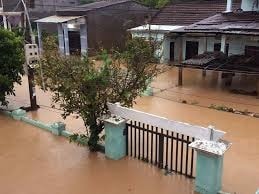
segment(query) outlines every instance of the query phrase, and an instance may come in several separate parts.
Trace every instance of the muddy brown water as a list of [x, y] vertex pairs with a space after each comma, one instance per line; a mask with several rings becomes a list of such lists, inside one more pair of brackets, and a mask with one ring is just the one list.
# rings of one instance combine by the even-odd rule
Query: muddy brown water
[[[23, 158], [1, 157], [1, 163], [5, 164], [5, 169], [10, 169], [10, 164], [15, 170], [10, 175], [6, 172], [9, 181], [14, 183], [21, 178], [20, 192], [14, 191], [19, 194], [26, 188], [22, 186], [25, 181], [35, 183], [34, 192], [37, 187], [46, 189], [48, 187], [54, 193], [58, 193], [59, 188], [64, 191], [68, 189], [67, 193], [71, 193], [73, 187], [76, 194], [88, 189], [94, 193], [123, 193], [127, 192], [138, 193], [191, 193], [192, 181], [179, 176], [165, 176], [157, 169], [139, 161], [128, 158], [121, 161], [114, 162], [104, 159], [102, 155], [95, 155], [88, 153], [85, 149], [67, 143], [64, 139], [56, 138], [40, 130], [1, 117], [0, 122], [8, 126], [14, 123], [26, 133], [15, 133], [11, 131], [16, 127], [8, 128], [6, 136], [10, 137], [14, 136], [14, 142], [8, 145], [7, 138], [2, 136], [0, 143], [5, 140], [6, 144], [0, 147], [2, 154], [5, 149], [13, 148], [12, 154], [17, 153]], [[223, 181], [223, 190], [231, 193], [244, 194], [254, 193], [259, 186], [259, 119], [205, 108], [212, 104], [223, 105], [241, 110], [247, 110], [259, 113], [259, 100], [252, 96], [237, 95], [229, 92], [219, 74], [215, 72], [208, 72], [206, 78], [202, 78], [201, 72], [196, 70], [184, 70], [184, 79], [182, 87], [177, 87], [177, 70], [173, 68], [158, 77], [152, 84], [155, 93], [153, 97], [143, 97], [138, 99], [135, 108], [144, 111], [177, 120], [203, 126], [212, 125], [227, 132], [225, 139], [233, 143], [232, 147], [225, 155]], [[39, 104], [44, 106], [36, 112], [29, 113], [30, 117], [47, 122], [52, 122], [63, 119], [59, 116], [60, 111], [49, 108], [51, 103], [50, 94], [43, 91], [37, 90]], [[256, 77], [248, 77], [239, 75], [234, 78], [231, 88], [238, 89], [254, 90]], [[26, 78], [24, 78], [23, 86], [17, 87], [17, 97], [10, 97], [11, 106], [16, 107], [28, 103], [28, 94]], [[44, 151], [43, 156], [48, 156], [49, 163], [41, 162], [37, 165], [40, 160], [32, 160], [36, 162], [28, 166], [20, 151], [27, 150], [25, 158], [33, 158], [34, 153]], [[83, 122], [72, 116], [65, 121], [69, 129], [76, 131], [84, 131]], [[40, 179], [37, 175], [37, 170], [44, 174], [44, 187], [39, 185]], [[22, 141], [27, 137], [31, 137], [37, 133], [39, 142], [28, 139], [24, 146]], [[48, 151], [54, 143], [58, 148], [50, 156]], [[56, 163], [62, 161], [58, 172], [53, 166], [52, 162]], [[95, 183], [99, 180], [105, 183], [101, 187]], [[31, 178], [23, 180], [27, 171]], [[61, 166], [66, 166], [70, 170], [62, 171]], [[189, 104], [178, 103], [182, 100], [186, 100]], [[51, 177], [50, 181], [46, 181], [49, 173]], [[5, 187], [6, 191], [12, 187], [10, 185]], [[66, 148], [71, 151], [66, 152], [62, 147]], [[65, 185], [75, 185], [70, 188]], [[41, 165], [45, 168], [36, 168]], [[31, 153], [30, 149], [35, 149]], [[53, 180], [63, 180], [57, 182]]]
[[85, 147], [79, 147], [75, 144], [71, 144], [64, 138], [54, 136], [49, 133], [21, 122], [12, 120], [4, 116], [0, 115], [1, 130], [0, 143], [0, 193], [7, 194], [44, 194], [48, 193], [63, 194], [83, 194], [87, 193], [96, 194], [121, 194], [125, 193], [140, 194], [146, 193], [153, 194], [161, 193], [162, 194], [176, 193], [183, 194], [192, 194], [193, 181], [184, 177], [176, 175], [172, 176], [165, 176], [163, 172], [145, 163], [127, 158], [117, 161], [112, 161], [105, 158], [103, 154], [89, 153]]

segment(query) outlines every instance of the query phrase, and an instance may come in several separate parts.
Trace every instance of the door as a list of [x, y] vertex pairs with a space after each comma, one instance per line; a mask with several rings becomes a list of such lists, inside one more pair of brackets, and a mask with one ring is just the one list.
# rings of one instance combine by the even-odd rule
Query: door
[[221, 43], [215, 43], [214, 46], [214, 51], [221, 51]]
[[185, 58], [186, 60], [192, 58], [197, 55], [198, 55], [199, 42], [195, 41], [186, 41], [186, 56]]
[[[214, 46], [214, 51], [221, 51], [221, 43], [215, 43]], [[226, 54], [228, 55], [229, 48], [229, 44], [226, 44]]]
[[175, 45], [174, 42], [170, 42], [170, 61], [174, 61], [174, 49]]
[[69, 40], [69, 46], [70, 54], [73, 55], [80, 55], [81, 53], [81, 49], [80, 36], [80, 32], [78, 31], [70, 31], [68, 32]]

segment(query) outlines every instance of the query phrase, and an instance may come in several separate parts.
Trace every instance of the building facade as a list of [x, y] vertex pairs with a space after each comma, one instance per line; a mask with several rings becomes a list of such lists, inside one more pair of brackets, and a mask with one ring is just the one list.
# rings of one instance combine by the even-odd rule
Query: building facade
[[133, 27], [138, 26], [143, 24], [147, 18], [154, 13], [154, 11], [142, 4], [132, 0], [115, 0], [111, 1], [100, 1], [88, 4], [60, 10], [56, 11], [56, 15], [35, 21], [38, 23], [38, 31], [41, 32], [41, 25], [56, 24], [58, 27], [59, 40], [61, 53], [68, 55], [71, 54], [79, 54], [81, 49], [82, 54], [87, 52], [92, 53], [101, 48], [109, 49], [118, 47], [121, 48], [123, 47], [127, 38], [127, 29]]
[[[218, 13], [226, 11], [226, 0], [206, 0], [204, 1], [194, 1], [179, 3], [173, 3], [167, 6], [160, 11], [154, 16], [149, 25], [141, 26], [129, 30], [133, 37], [143, 37], [148, 38], [150, 35], [154, 38], [159, 42], [161, 46], [157, 53], [159, 55], [161, 63], [174, 63], [184, 59], [188, 59], [198, 54], [203, 53], [206, 49], [211, 50], [219, 48], [220, 41], [221, 41], [219, 37], [210, 37], [206, 38], [201, 36], [186, 36], [182, 37], [179, 33], [173, 33], [199, 21], [212, 16]], [[235, 10], [240, 8], [241, 2], [237, 0], [231, 3], [231, 8]], [[183, 52], [179, 53], [180, 47]]]

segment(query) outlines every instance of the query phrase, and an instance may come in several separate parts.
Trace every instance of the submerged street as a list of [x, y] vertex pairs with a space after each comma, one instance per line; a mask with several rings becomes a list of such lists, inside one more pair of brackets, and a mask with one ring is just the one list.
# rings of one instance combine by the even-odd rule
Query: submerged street
[[[83, 147], [79, 147], [60, 137], [55, 137], [41, 130], [5, 117], [1, 115], [0, 120], [2, 134], [1, 139], [0, 162], [4, 179], [0, 180], [3, 193], [18, 194], [20, 187], [23, 193], [46, 193], [43, 188], [48, 188], [48, 193], [82, 193], [87, 190], [91, 193], [108, 193], [105, 188], [109, 187], [109, 193], [162, 193], [166, 194], [173, 193], [186, 194], [192, 193], [193, 180], [175, 175], [165, 176], [163, 172], [148, 164], [128, 158], [115, 162], [110, 162], [101, 154], [91, 154]], [[182, 87], [177, 87], [177, 68], [172, 68], [161, 75], [151, 84], [154, 89], [154, 96], [137, 98], [136, 109], [171, 119], [205, 127], [212, 125], [216, 128], [227, 132], [225, 139], [233, 143], [232, 148], [225, 154], [223, 181], [223, 191], [231, 193], [242, 194], [254, 193], [259, 186], [259, 135], [258, 131], [259, 119], [253, 117], [224, 112], [208, 108], [211, 104], [222, 105], [240, 110], [247, 110], [252, 112], [259, 113], [259, 100], [254, 96], [249, 96], [233, 94], [228, 91], [216, 72], [207, 72], [207, 77], [203, 78], [200, 71], [194, 70], [184, 70], [184, 79]], [[50, 93], [45, 93], [37, 87], [37, 97], [38, 103], [41, 107], [38, 111], [28, 113], [30, 117], [46, 122], [63, 121], [60, 115], [60, 110], [51, 108]], [[16, 86], [16, 96], [9, 98], [10, 104], [9, 108], [14, 109], [21, 106], [29, 105], [28, 87], [26, 78], [24, 77], [22, 86]], [[253, 92], [255, 79], [238, 76], [233, 80], [232, 89], [241, 89], [245, 88]], [[75, 132], [84, 132], [84, 126], [82, 121], [70, 115], [65, 121], [69, 130]], [[24, 172], [29, 174], [24, 178]], [[98, 186], [101, 181], [102, 187]], [[15, 181], [16, 186], [12, 187]]]

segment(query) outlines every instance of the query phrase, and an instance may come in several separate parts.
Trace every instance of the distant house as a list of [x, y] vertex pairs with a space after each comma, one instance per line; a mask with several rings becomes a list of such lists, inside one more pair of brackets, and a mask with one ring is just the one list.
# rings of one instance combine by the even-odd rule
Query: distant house
[[[179, 34], [183, 37], [186, 36], [190, 37], [191, 36], [195, 37], [199, 36], [203, 37], [203, 43], [199, 46], [204, 48], [202, 53], [198, 53], [198, 56], [193, 56], [189, 59], [182, 62], [179, 66], [180, 69], [184, 67], [202, 69], [203, 71], [210, 70], [215, 70], [225, 73], [222, 75], [226, 76], [232, 80], [232, 77], [237, 74], [241, 74], [257, 76], [257, 93], [259, 96], [259, 21], [259, 5], [257, 1], [251, 0], [242, 0], [240, 9], [236, 10], [231, 9], [233, 8], [231, 0], [227, 0], [227, 11], [210, 17], [184, 28], [176, 30], [174, 33]], [[210, 43], [214, 42], [214, 46]], [[229, 84], [231, 84], [230, 80]]]
[[[180, 35], [179, 33], [173, 33], [176, 31], [199, 21], [219, 13], [226, 11], [226, 0], [193, 0], [195, 1], [173, 3], [165, 7], [156, 14], [152, 19], [149, 25], [145, 25], [130, 29], [130, 31], [134, 37], [146, 37], [146, 39], [150, 35], [156, 40], [161, 42], [161, 49], [156, 53], [160, 55], [162, 63], [168, 63], [181, 61], [183, 59], [187, 59], [199, 54], [203, 53], [205, 49], [203, 42], [205, 41], [204, 37], [194, 36], [196, 37], [189, 36], [183, 37], [183, 40], [179, 39]], [[214, 48], [218, 49], [220, 39], [212, 40], [207, 40], [212, 42], [207, 44]], [[240, 2], [237, 0], [232, 5], [233, 9], [236, 9], [240, 7]], [[180, 53], [179, 50], [184, 51]]]
[[56, 24], [58, 28], [59, 44], [60, 52], [67, 55], [74, 54], [80, 52], [83, 54], [94, 51], [100, 47], [104, 48], [121, 47], [123, 46], [127, 35], [127, 28], [138, 26], [145, 23], [145, 22], [154, 12], [154, 11], [142, 4], [132, 0], [109, 0], [107, 1], [100, 1], [71, 8], [57, 10], [55, 15], [45, 18], [40, 19], [36, 21], [38, 25], [39, 42], [41, 47], [41, 28], [42, 24]]
[[[76, 6], [80, 4], [80, 0], [24, 0], [25, 3], [29, 12], [30, 18], [33, 21], [43, 17], [49, 16], [55, 14], [56, 10], [62, 8], [70, 8]], [[19, 27], [23, 26], [24, 18], [23, 14], [24, 8], [21, 2], [21, 0], [2, 0], [3, 4], [3, 11], [2, 13], [0, 9], [0, 22], [4, 24], [6, 28]], [[1, 7], [1, 2], [0, 5]]]

